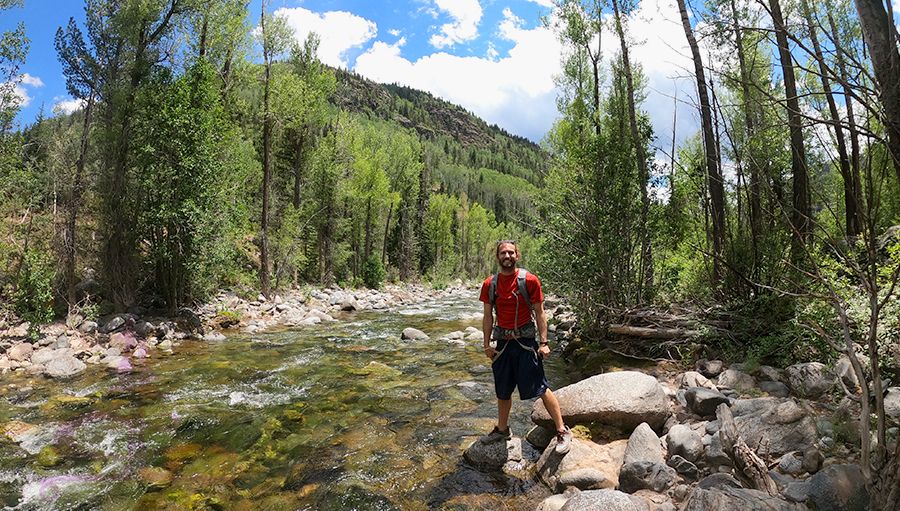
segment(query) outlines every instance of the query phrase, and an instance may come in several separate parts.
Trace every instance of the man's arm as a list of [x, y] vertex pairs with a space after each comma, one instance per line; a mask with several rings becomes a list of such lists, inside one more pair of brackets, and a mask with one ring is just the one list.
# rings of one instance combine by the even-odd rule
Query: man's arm
[[538, 343], [539, 341], [539, 348], [538, 352], [542, 354], [545, 359], [548, 356], [550, 352], [547, 342], [548, 328], [546, 314], [543, 306], [543, 302], [538, 302], [533, 305], [533, 309], [535, 322], [539, 336]]
[[493, 328], [493, 307], [488, 303], [484, 303], [484, 310], [482, 326], [484, 336], [483, 341], [484, 349], [487, 356], [492, 359], [497, 352], [495, 349], [490, 346], [491, 336]]

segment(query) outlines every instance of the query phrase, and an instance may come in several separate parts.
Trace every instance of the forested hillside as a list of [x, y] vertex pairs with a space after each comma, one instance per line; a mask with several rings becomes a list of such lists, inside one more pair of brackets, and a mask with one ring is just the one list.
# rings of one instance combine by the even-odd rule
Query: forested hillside
[[[218, 288], [271, 295], [281, 288], [306, 284], [378, 285], [385, 280], [428, 280], [440, 286], [450, 278], [483, 276], [492, 268], [492, 239], [530, 236], [535, 194], [548, 170], [549, 156], [534, 143], [487, 124], [467, 111], [418, 90], [374, 83], [348, 72], [325, 67], [316, 59], [317, 37], [295, 45], [283, 19], [267, 17], [259, 24], [263, 62], [251, 59], [252, 31], [244, 2], [225, 2], [210, 12], [195, 11], [177, 1], [136, 17], [117, 4], [98, 3], [85, 20], [74, 20], [57, 33], [56, 45], [72, 95], [83, 101], [76, 113], [41, 117], [16, 130], [8, 121], [3, 136], [1, 281], [5, 306], [25, 318], [41, 321], [66, 311], [97, 308], [123, 310], [138, 304], [172, 308], [198, 302]], [[166, 58], [174, 44], [182, 44], [183, 62]], [[208, 35], [186, 45], [180, 33]], [[210, 24], [220, 24], [212, 36]]]

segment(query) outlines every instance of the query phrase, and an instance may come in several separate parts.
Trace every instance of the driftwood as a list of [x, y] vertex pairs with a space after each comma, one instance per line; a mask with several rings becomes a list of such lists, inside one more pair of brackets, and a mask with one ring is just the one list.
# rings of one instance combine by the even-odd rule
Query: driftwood
[[779, 494], [776, 484], [768, 473], [768, 469], [766, 465], [753, 450], [749, 448], [739, 434], [731, 411], [726, 403], [721, 403], [716, 410], [716, 415], [720, 425], [719, 433], [723, 450], [733, 461], [738, 479], [746, 486], [767, 493], [772, 496], [778, 496]]
[[674, 328], [662, 328], [642, 327], [619, 324], [610, 324], [607, 330], [611, 333], [644, 338], [663, 339], [675, 339], [691, 337], [699, 334], [699, 331]]

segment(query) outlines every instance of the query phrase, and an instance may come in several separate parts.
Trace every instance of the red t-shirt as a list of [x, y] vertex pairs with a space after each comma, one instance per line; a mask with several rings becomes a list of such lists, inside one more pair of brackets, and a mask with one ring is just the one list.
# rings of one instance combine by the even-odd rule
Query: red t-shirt
[[[524, 297], [518, 296], [518, 286], [516, 280], [518, 274], [506, 275], [500, 273], [498, 278], [497, 289], [497, 325], [503, 328], [511, 330], [524, 325], [531, 321], [531, 310], [525, 302]], [[526, 276], [526, 285], [532, 305], [543, 301], [541, 286], [538, 278], [529, 271]], [[490, 304], [490, 276], [483, 282], [479, 301]], [[518, 298], [518, 320], [515, 322], [517, 300]]]

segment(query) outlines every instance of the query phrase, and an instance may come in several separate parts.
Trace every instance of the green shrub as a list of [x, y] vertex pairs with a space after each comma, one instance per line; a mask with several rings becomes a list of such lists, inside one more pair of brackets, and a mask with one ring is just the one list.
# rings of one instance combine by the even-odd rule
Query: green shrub
[[14, 296], [14, 310], [23, 319], [30, 322], [34, 325], [48, 323], [53, 317], [53, 300], [52, 285], [55, 277], [54, 264], [49, 254], [35, 250], [27, 252], [17, 277]]
[[372, 255], [362, 263], [361, 271], [363, 282], [366, 286], [372, 289], [378, 289], [384, 282], [386, 275], [386, 271], [379, 257]]

